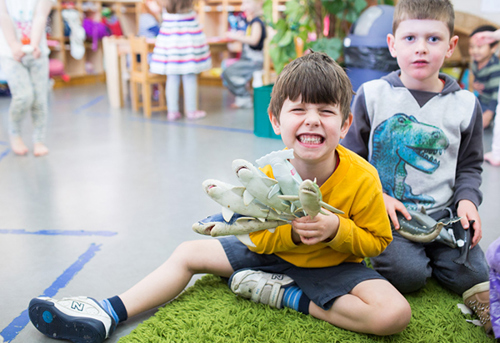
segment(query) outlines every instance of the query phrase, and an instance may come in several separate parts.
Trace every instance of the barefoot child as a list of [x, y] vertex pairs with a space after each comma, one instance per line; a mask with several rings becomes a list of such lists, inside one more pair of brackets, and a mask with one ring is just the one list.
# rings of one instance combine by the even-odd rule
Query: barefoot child
[[[273, 234], [266, 230], [249, 234], [256, 247], [250, 249], [233, 236], [216, 239], [194, 241], [182, 243], [165, 263], [123, 294], [99, 302], [87, 297], [72, 297], [59, 300], [48, 298], [34, 298], [29, 305], [30, 318], [35, 327], [47, 336], [80, 342], [83, 334], [92, 337], [92, 342], [101, 342], [111, 334], [119, 322], [172, 300], [184, 289], [193, 275], [199, 273], [209, 273], [231, 278], [232, 290], [246, 297], [252, 294], [255, 301], [273, 304], [277, 307], [288, 306], [348, 330], [379, 335], [390, 335], [403, 331], [409, 323], [411, 312], [408, 302], [390, 283], [363, 263], [364, 256], [377, 256], [392, 240], [389, 222], [385, 210], [381, 186], [376, 170], [366, 161], [338, 144], [348, 131], [352, 120], [349, 108], [353, 92], [349, 79], [341, 67], [326, 54], [312, 53], [291, 62], [280, 74], [272, 92], [269, 114], [275, 132], [281, 135], [286, 146], [294, 151], [294, 158], [290, 161], [303, 179], [316, 179], [322, 191], [324, 201], [346, 213], [342, 215], [330, 213], [296, 219], [292, 224], [278, 227]], [[258, 287], [264, 288], [263, 295], [272, 289], [285, 296], [277, 303], [255, 293]], [[272, 173], [268, 165], [264, 170], [270, 177]], [[294, 293], [290, 300], [286, 292]], [[236, 283], [240, 286], [237, 290], [233, 287]]]
[[27, 114], [31, 112], [34, 129], [33, 134], [34, 156], [42, 156], [48, 154], [49, 150], [44, 143], [47, 120], [48, 104], [49, 68], [48, 49], [45, 36], [45, 25], [53, 3], [49, 0], [0, 0], [0, 62], [2, 69], [6, 74], [8, 85], [12, 95], [12, 99], [9, 111], [9, 129], [11, 148], [16, 155], [27, 155], [28, 149], [21, 137], [21, 131], [22, 123]]

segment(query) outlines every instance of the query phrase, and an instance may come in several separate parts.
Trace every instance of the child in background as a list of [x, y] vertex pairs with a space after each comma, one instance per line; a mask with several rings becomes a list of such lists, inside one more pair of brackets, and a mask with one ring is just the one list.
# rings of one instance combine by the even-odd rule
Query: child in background
[[266, 37], [266, 28], [261, 17], [262, 15], [262, 4], [263, 0], [242, 0], [241, 9], [245, 14], [249, 23], [247, 27], [246, 35], [242, 35], [240, 31], [235, 32], [231, 31], [226, 33], [226, 37], [243, 43], [241, 58], [222, 72], [223, 80], [229, 91], [236, 96], [234, 104], [230, 106], [234, 108], [253, 108], [253, 102], [250, 92], [246, 88], [247, 84], [251, 79], [254, 72], [263, 69], [263, 53], [264, 41]]
[[150, 72], [167, 75], [166, 88], [166, 97], [168, 110], [167, 119], [172, 121], [180, 118], [181, 114], [179, 110], [179, 94], [180, 82], [182, 76], [185, 116], [189, 119], [197, 119], [206, 116], [205, 112], [197, 109], [197, 74], [211, 68], [211, 56], [205, 35], [196, 18], [196, 13], [193, 9], [193, 0], [163, 0], [162, 4], [166, 10], [163, 14], [163, 21], [156, 41], [150, 66]]
[[[377, 168], [382, 182], [386, 209], [394, 227], [392, 243], [379, 256], [371, 258], [374, 268], [390, 281], [401, 293], [415, 292], [425, 285], [428, 278], [433, 276], [443, 285], [463, 297], [464, 303], [476, 313], [487, 332], [491, 331], [489, 311], [489, 271], [484, 254], [478, 243], [482, 236], [481, 220], [477, 208], [483, 199], [480, 189], [483, 158], [483, 134], [481, 110], [476, 97], [467, 90], [462, 90], [453, 79], [439, 72], [445, 58], [451, 57], [459, 37], [453, 36], [454, 26], [454, 11], [450, 0], [401, 0], [396, 5], [393, 20], [393, 34], [388, 34], [388, 45], [392, 56], [396, 58], [400, 69], [378, 80], [370, 81], [360, 87], [353, 102], [353, 127], [341, 143], [368, 160]], [[419, 210], [423, 207], [436, 220], [447, 218], [451, 215], [461, 217], [460, 223], [464, 230], [475, 229], [468, 258], [475, 271], [453, 261], [460, 256], [460, 250], [438, 242], [420, 243], [410, 241], [397, 233], [400, 227], [397, 216], [398, 211], [407, 219], [412, 219], [407, 209]]]
[[[498, 47], [498, 41], [494, 41], [488, 44], [478, 45], [474, 39], [470, 39], [469, 44], [469, 53], [471, 57], [470, 69], [472, 82], [468, 83], [471, 85], [470, 89], [478, 93], [478, 97], [483, 113], [483, 128], [489, 127], [495, 116], [495, 112], [498, 101], [498, 87], [500, 83], [500, 63], [498, 58], [495, 54]], [[480, 32], [492, 32], [497, 31], [495, 27], [488, 25], [477, 27], [472, 33], [471, 37]]]
[[46, 42], [45, 27], [53, 2], [49, 0], [0, 0], [0, 64], [6, 76], [12, 99], [9, 110], [9, 131], [11, 148], [16, 155], [24, 155], [28, 153], [28, 149], [21, 137], [21, 129], [23, 120], [30, 111], [34, 127], [33, 136], [34, 147], [33, 152], [35, 156], [42, 156], [48, 154], [49, 150], [44, 144], [47, 121], [49, 78], [49, 50]]
[[141, 9], [141, 13], [139, 18], [138, 31], [138, 36], [142, 36], [148, 38], [155, 38], [158, 34], [160, 29], [161, 15], [161, 8], [155, 0], [145, 0], [140, 4]]
[[[483, 159], [488, 162], [494, 166], [500, 166], [500, 124], [494, 125], [492, 143], [492, 151], [485, 154]], [[496, 42], [500, 41], [500, 29], [493, 32], [491, 31], [486, 31], [478, 32], [470, 38], [479, 46]], [[497, 105], [496, 113], [500, 112], [500, 102]], [[500, 94], [500, 84], [498, 93]]]
[[[294, 220], [292, 225], [278, 226], [273, 234], [266, 230], [251, 233], [250, 238], [257, 248], [249, 248], [233, 236], [182, 243], [165, 263], [125, 293], [99, 302], [87, 297], [71, 297], [58, 300], [42, 297], [31, 300], [28, 314], [35, 327], [49, 337], [81, 342], [84, 334], [93, 342], [101, 342], [111, 334], [119, 322], [174, 299], [186, 286], [193, 275], [199, 273], [210, 273], [231, 278], [231, 289], [246, 297], [253, 293], [252, 299], [278, 307], [287, 306], [348, 330], [379, 335], [390, 335], [403, 331], [409, 322], [412, 313], [408, 302], [390, 283], [364, 264], [363, 257], [378, 255], [391, 241], [391, 231], [385, 211], [381, 185], [376, 170], [366, 161], [338, 144], [349, 129], [352, 119], [349, 108], [353, 93], [351, 84], [343, 69], [324, 53], [313, 53], [293, 61], [283, 69], [272, 91], [269, 115], [275, 132], [281, 135], [286, 146], [294, 151], [294, 159], [289, 160], [302, 179], [316, 179], [323, 194], [323, 200], [346, 214], [338, 215], [325, 210], [326, 214], [319, 214], [313, 219], [307, 216]], [[281, 294], [280, 301], [271, 301], [268, 293]], [[269, 177], [273, 175], [269, 165], [263, 169]], [[280, 274], [285, 272], [293, 278]], [[236, 291], [233, 284], [240, 285]]]

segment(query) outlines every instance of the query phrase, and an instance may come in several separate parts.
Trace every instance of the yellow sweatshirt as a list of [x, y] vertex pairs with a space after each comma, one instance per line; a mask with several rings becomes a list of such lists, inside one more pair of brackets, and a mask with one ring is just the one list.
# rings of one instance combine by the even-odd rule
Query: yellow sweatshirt
[[[392, 240], [392, 233], [382, 194], [382, 187], [376, 169], [364, 159], [351, 151], [339, 145], [337, 151], [339, 158], [339, 163], [335, 171], [320, 188], [323, 196], [323, 201], [346, 213], [339, 216], [340, 222], [338, 232], [334, 239], [327, 243], [318, 243], [314, 245], [294, 244], [291, 233], [291, 225], [279, 226], [273, 234], [267, 230], [250, 233], [250, 238], [257, 247], [248, 247], [252, 251], [262, 254], [275, 254], [285, 260], [299, 267], [316, 268], [333, 266], [346, 262], [361, 262], [364, 257], [371, 257], [379, 255]], [[273, 177], [272, 168], [268, 166], [262, 169], [269, 177]]]

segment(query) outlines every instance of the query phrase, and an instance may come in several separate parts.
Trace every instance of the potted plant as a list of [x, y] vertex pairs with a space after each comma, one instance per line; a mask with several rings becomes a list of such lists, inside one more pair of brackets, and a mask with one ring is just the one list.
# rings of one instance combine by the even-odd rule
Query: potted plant
[[[301, 53], [308, 48], [326, 53], [334, 59], [341, 62], [344, 38], [349, 32], [351, 25], [368, 5], [373, 5], [378, 3], [393, 4], [393, 0], [367, 0], [287, 0], [283, 14], [277, 20], [273, 20], [273, 0], [266, 0], [263, 7], [266, 24], [276, 31], [270, 42], [269, 53], [274, 65], [274, 69], [279, 73], [287, 63], [297, 57], [297, 52]], [[298, 46], [296, 42], [302, 42], [303, 46]]]

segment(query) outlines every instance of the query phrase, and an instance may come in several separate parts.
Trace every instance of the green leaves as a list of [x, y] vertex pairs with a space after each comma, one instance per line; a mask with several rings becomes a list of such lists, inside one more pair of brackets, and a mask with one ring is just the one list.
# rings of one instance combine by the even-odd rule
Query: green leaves
[[311, 49], [316, 52], [323, 52], [327, 54], [335, 60], [338, 60], [342, 54], [343, 48], [343, 43], [341, 39], [337, 38], [321, 38], [317, 40], [308, 43], [307, 47]]

